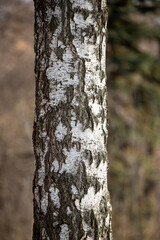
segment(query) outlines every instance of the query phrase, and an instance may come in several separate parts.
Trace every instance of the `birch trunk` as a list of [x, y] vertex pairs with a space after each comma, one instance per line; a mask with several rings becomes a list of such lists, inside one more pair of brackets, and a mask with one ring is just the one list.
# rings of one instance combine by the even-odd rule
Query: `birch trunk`
[[35, 8], [35, 46], [36, 102], [35, 117], [33, 137], [34, 148], [36, 160], [36, 167], [33, 186], [34, 198], [34, 219], [33, 240], [77, 240], [81, 239], [96, 240], [111, 240], [111, 208], [109, 195], [107, 185], [107, 171], [108, 165], [106, 143], [107, 145], [107, 102], [106, 79], [106, 38], [107, 8], [105, 0], [44, 0], [34, 0]]

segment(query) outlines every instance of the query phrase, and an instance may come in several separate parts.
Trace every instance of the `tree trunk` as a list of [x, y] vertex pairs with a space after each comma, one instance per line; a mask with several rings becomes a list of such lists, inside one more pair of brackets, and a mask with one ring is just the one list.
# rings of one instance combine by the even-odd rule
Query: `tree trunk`
[[82, 239], [107, 240], [111, 240], [111, 208], [109, 195], [107, 187], [107, 171], [108, 165], [106, 143], [107, 145], [107, 103], [106, 80], [106, 35], [107, 11], [106, 0], [60, 0], [34, 0], [35, 6], [35, 52], [36, 58], [35, 63], [36, 85], [36, 106], [33, 139], [36, 162], [36, 168], [33, 187], [34, 197], [34, 219], [33, 240], [77, 240]]

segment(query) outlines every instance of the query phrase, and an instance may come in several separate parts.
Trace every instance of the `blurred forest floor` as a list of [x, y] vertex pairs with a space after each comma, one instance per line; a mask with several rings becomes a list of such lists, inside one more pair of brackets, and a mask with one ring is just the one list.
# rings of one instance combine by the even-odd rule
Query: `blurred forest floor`
[[[160, 133], [160, 62], [159, 58], [160, 52], [160, 17], [158, 17], [159, 8], [145, 5], [145, 0], [141, 7], [133, 5], [133, 1], [127, 0], [119, 1], [109, 0], [109, 19], [108, 68], [109, 102], [109, 141], [108, 146], [110, 163], [109, 184], [113, 208], [113, 231], [115, 240], [143, 240], [160, 240]], [[5, 240], [31, 240], [32, 222], [32, 183], [34, 168], [34, 160], [32, 144], [32, 130], [34, 110], [34, 93], [35, 89], [34, 78], [33, 24], [33, 2], [28, 0], [0, 0], [0, 67], [1, 71], [0, 80], [0, 166], [0, 239]]]

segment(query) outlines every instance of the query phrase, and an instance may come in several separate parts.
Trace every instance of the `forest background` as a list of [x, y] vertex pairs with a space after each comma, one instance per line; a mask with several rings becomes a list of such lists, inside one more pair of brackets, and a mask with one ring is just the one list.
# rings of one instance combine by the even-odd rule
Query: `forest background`
[[[108, 79], [109, 125], [108, 153], [110, 161], [109, 178], [109, 187], [111, 195], [113, 210], [113, 227], [114, 239], [133, 240], [160, 240], [160, 234], [160, 118], [160, 6], [158, 0], [140, 0], [108, 0], [109, 9], [107, 65]], [[29, 0], [0, 0], [0, 95], [0, 217], [0, 231], [2, 240], [31, 240], [32, 230], [32, 183], [34, 168], [34, 160], [32, 144], [32, 130], [34, 110], [34, 91], [35, 87], [34, 78], [33, 26], [33, 2]]]

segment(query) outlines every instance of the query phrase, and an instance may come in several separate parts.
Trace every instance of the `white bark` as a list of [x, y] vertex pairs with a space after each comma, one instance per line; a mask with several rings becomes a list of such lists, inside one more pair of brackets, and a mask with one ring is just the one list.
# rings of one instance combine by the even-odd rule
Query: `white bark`
[[59, 1], [57, 0], [44, 2], [35, 0], [35, 11], [36, 16], [35, 31], [36, 71], [37, 90], [36, 105], [36, 112], [34, 134], [34, 144], [36, 160], [37, 162], [34, 183], [34, 192], [35, 198], [34, 211], [35, 219], [33, 239], [56, 239], [104, 239], [111, 240], [111, 208], [107, 184], [107, 172], [108, 164], [106, 143], [107, 135], [107, 100], [106, 77], [106, 18], [107, 12], [106, 5], [106, 1], [87, 1], [81, 0]]

